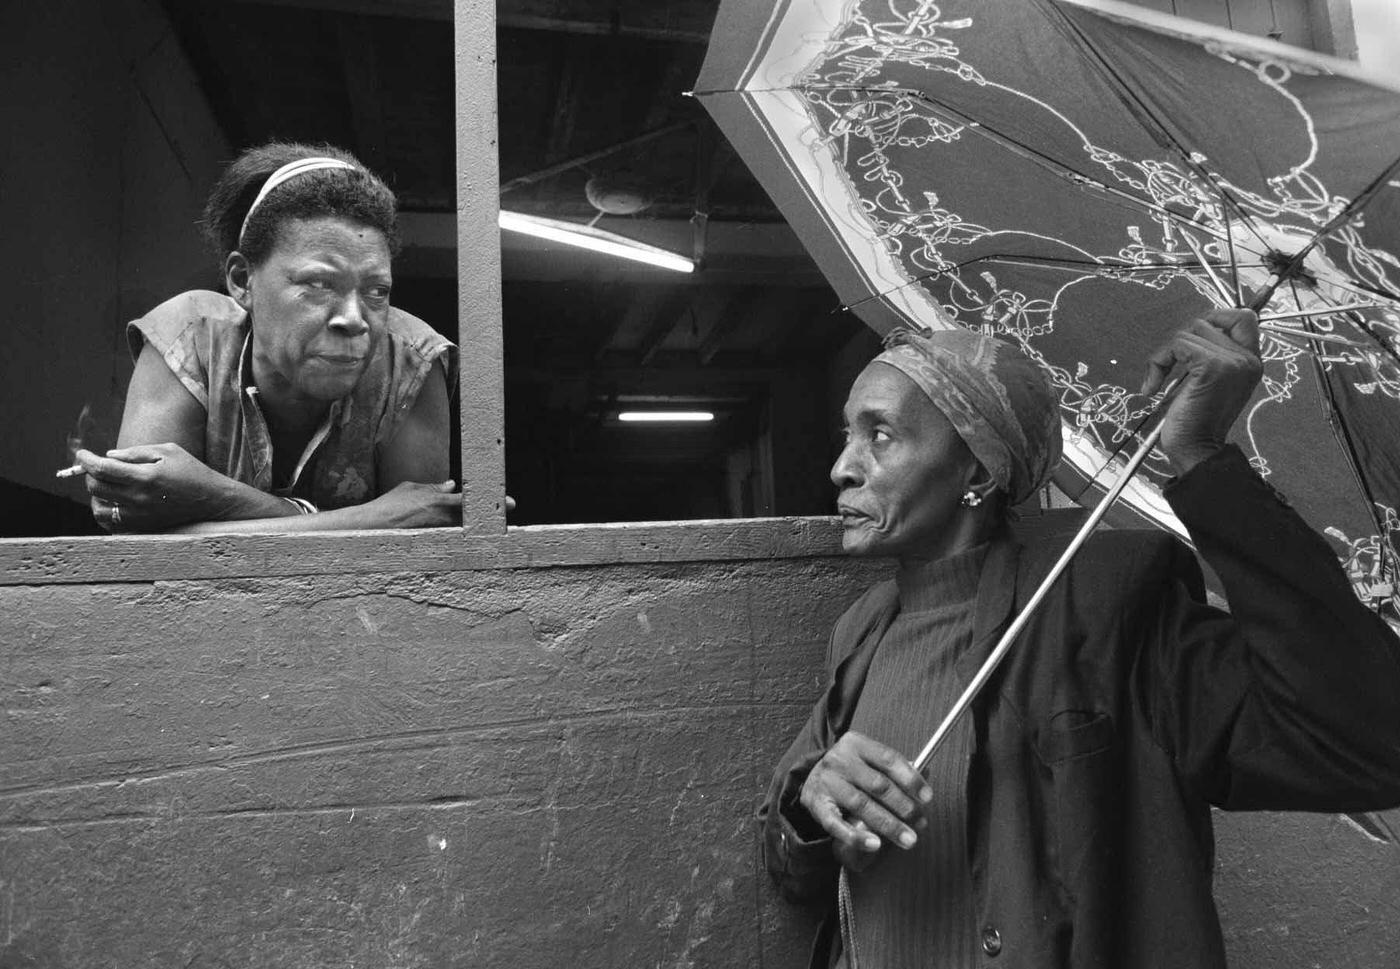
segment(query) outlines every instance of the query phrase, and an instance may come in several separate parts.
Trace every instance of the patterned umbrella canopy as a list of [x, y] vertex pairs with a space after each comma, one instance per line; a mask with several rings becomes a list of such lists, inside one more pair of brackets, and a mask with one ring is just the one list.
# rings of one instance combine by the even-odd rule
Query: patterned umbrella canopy
[[[1149, 352], [1180, 324], [1214, 306], [1244, 305], [1263, 293], [1265, 380], [1237, 429], [1237, 439], [1261, 474], [1333, 542], [1360, 595], [1400, 629], [1395, 552], [1400, 533], [1400, 92], [1346, 62], [1104, 0], [940, 0], [787, 0], [774, 4], [724, 0], [696, 93], [784, 212], [847, 305], [881, 333], [896, 325], [981, 327], [1016, 342], [1046, 367], [1060, 395], [1067, 457], [1059, 481], [1073, 495], [1110, 484], [1118, 466], [1110, 457], [1129, 445], [1153, 402], [1136, 395]], [[1133, 514], [1182, 532], [1158, 491], [1171, 470], [1156, 452], [1124, 495]]]

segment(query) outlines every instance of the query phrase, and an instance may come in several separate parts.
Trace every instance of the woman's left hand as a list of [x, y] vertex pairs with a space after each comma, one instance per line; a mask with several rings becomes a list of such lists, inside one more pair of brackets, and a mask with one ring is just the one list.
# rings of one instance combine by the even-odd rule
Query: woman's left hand
[[1218, 451], [1225, 443], [1228, 432], [1251, 397], [1262, 376], [1257, 315], [1246, 309], [1216, 309], [1191, 322], [1152, 355], [1141, 393], [1155, 393], [1175, 374], [1183, 382], [1170, 403], [1163, 421], [1161, 445], [1179, 475]]
[[74, 458], [84, 467], [95, 518], [113, 531], [144, 531], [164, 528], [192, 521], [220, 518], [220, 496], [225, 479], [175, 443], [136, 446], [108, 451], [105, 457], [80, 448]]

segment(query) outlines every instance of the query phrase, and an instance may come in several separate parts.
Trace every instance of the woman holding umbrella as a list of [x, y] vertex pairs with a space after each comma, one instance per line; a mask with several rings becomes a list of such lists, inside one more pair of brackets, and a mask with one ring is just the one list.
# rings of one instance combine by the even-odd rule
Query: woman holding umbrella
[[1219, 310], [1193, 322], [1152, 358], [1144, 392], [1154, 391], [1174, 372], [1182, 380], [1163, 419], [1161, 444], [1178, 473], [1165, 495], [1227, 590], [1231, 615], [1206, 605], [1200, 570], [1187, 547], [1160, 532], [1114, 531], [1092, 537], [1053, 588], [1008, 656], [922, 774], [906, 759], [930, 733], [1060, 549], [1018, 539], [1005, 511], [1043, 486], [1060, 455], [1057, 407], [1039, 368], [1007, 344], [966, 331], [896, 335], [854, 383], [846, 406], [847, 442], [833, 469], [847, 552], [895, 556], [898, 574], [861, 597], [838, 622], [830, 646], [831, 683], [779, 766], [761, 812], [767, 865], [783, 892], [797, 899], [829, 900], [840, 892], [840, 934], [829, 917], [813, 964], [880, 967], [981, 965], [988, 956], [1011, 967], [1223, 967], [1225, 954], [1213, 900], [1210, 808], [1363, 811], [1400, 804], [1400, 723], [1392, 709], [1400, 688], [1400, 653], [1387, 626], [1359, 604], [1330, 550], [1224, 440], [1259, 379], [1257, 319], [1249, 310]]
[[334, 147], [273, 143], [243, 152], [216, 183], [205, 209], [205, 230], [220, 258], [227, 294], [193, 290], [170, 299], [128, 327], [135, 363], [116, 449], [101, 455], [80, 449], [73, 472], [85, 472], [95, 519], [111, 531], [284, 531], [448, 525], [459, 518], [459, 499], [448, 477], [449, 395], [452, 344], [425, 323], [391, 306], [392, 257], [398, 246], [396, 200], [385, 184], [348, 153]]

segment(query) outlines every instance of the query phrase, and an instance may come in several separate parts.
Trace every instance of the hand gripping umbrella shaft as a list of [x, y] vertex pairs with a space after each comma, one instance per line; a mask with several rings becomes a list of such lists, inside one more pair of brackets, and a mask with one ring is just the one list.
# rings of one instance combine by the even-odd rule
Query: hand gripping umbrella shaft
[[[1006, 656], [1015, 640], [1028, 623], [1047, 593], [1132, 478], [1137, 470], [1159, 441], [1164, 424], [1158, 423], [1127, 463], [1118, 479], [1090, 514], [1024, 607], [1007, 628], [989, 655], [913, 762], [915, 769], [922, 773], [960, 715], [964, 713]], [[1175, 387], [1168, 387], [1167, 398]]]

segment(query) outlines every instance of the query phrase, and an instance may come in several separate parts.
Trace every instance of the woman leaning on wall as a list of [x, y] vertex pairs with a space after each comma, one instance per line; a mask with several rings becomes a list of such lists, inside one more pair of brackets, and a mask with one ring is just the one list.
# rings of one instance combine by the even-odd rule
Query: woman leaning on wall
[[191, 291], [175, 296], [127, 327], [135, 362], [116, 448], [102, 456], [82, 449], [77, 453], [97, 522], [114, 532], [286, 531], [437, 526], [459, 521], [461, 504], [449, 475], [449, 400], [454, 346], [422, 321], [391, 306], [392, 260], [399, 246], [396, 198], [384, 183], [350, 154], [330, 146], [272, 143], [246, 150], [225, 170], [210, 194], [204, 213], [204, 233], [220, 258], [226, 292]]

